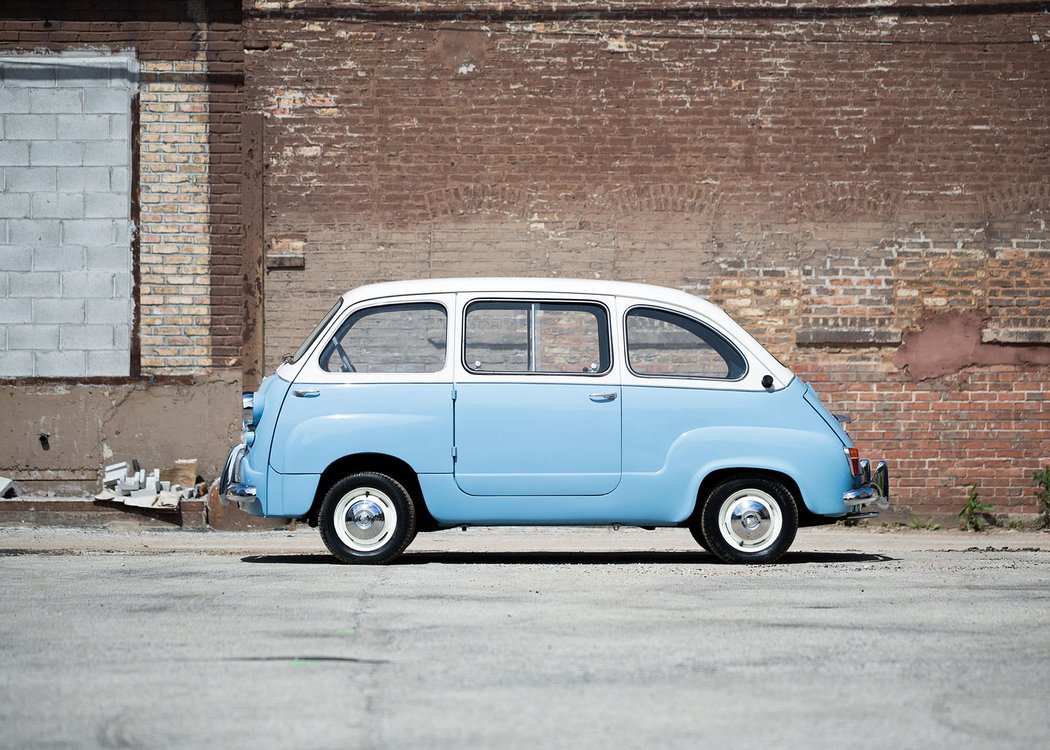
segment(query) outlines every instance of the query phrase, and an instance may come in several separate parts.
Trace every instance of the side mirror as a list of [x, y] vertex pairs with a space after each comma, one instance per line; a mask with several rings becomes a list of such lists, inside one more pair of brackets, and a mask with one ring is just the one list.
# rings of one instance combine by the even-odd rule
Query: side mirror
[[769, 389], [773, 387], [774, 381], [771, 375], [767, 374], [761, 379], [761, 384], [764, 388]]

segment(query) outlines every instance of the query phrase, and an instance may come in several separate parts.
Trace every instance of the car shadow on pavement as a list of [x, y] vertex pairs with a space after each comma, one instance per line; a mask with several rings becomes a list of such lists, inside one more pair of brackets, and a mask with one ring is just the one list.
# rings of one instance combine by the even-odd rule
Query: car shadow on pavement
[[[598, 551], [563, 552], [536, 551], [518, 552], [481, 551], [413, 552], [409, 551], [392, 561], [389, 566], [439, 564], [468, 565], [631, 565], [644, 564], [667, 565], [692, 565], [725, 564], [712, 554], [703, 551], [691, 552], [629, 551], [602, 552]], [[884, 563], [896, 560], [888, 555], [854, 552], [817, 552], [800, 551], [786, 553], [775, 565], [849, 563]], [[252, 555], [241, 558], [242, 562], [253, 563], [303, 565], [342, 565], [333, 555], [319, 554]]]

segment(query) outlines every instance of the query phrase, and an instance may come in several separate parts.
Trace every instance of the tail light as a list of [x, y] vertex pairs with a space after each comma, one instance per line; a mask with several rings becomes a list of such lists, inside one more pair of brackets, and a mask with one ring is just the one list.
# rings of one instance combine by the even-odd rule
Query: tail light
[[248, 430], [254, 428], [256, 424], [255, 403], [254, 392], [242, 392], [242, 425], [243, 429]]
[[844, 448], [844, 453], [848, 462], [852, 476], [857, 477], [860, 473], [860, 468], [859, 451], [855, 448]]

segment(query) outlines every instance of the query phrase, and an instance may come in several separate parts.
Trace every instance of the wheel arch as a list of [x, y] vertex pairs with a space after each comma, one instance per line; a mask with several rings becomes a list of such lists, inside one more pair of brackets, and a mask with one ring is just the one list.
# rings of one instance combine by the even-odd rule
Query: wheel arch
[[324, 498], [333, 485], [342, 478], [351, 474], [365, 471], [386, 474], [404, 486], [415, 506], [417, 518], [417, 529], [421, 531], [433, 530], [437, 525], [426, 506], [425, 499], [415, 469], [402, 459], [387, 454], [377, 453], [360, 453], [344, 456], [332, 462], [321, 474], [310, 509], [306, 515], [306, 519], [310, 527], [317, 527], [319, 511]]
[[800, 526], [814, 525], [814, 521], [822, 518], [812, 514], [807, 508], [799, 486], [793, 477], [783, 472], [766, 468], [744, 467], [721, 468], [710, 472], [702, 480], [697, 491], [692, 512], [682, 525], [689, 526], [699, 522], [704, 500], [715, 487], [728, 480], [756, 477], [765, 478], [779, 482], [790, 492], [797, 508]]

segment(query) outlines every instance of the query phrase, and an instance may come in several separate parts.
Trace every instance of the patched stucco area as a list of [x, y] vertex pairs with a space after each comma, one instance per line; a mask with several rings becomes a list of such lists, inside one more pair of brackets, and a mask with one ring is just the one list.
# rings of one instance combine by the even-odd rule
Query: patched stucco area
[[209, 480], [219, 474], [230, 445], [236, 443], [240, 428], [239, 372], [232, 371], [205, 379], [150, 384], [146, 381], [97, 385], [73, 384], [0, 385], [0, 474], [15, 479], [25, 490], [52, 489], [59, 491], [97, 490], [104, 464], [138, 457], [144, 466], [164, 467], [178, 459], [197, 458], [199, 474]]
[[975, 312], [953, 312], [925, 319], [905, 332], [904, 342], [893, 358], [894, 365], [905, 370], [908, 376], [916, 380], [925, 380], [955, 373], [967, 367], [995, 365], [1050, 365], [1050, 346], [1020, 346], [991, 343], [982, 340], [988, 321], [987, 316]]

